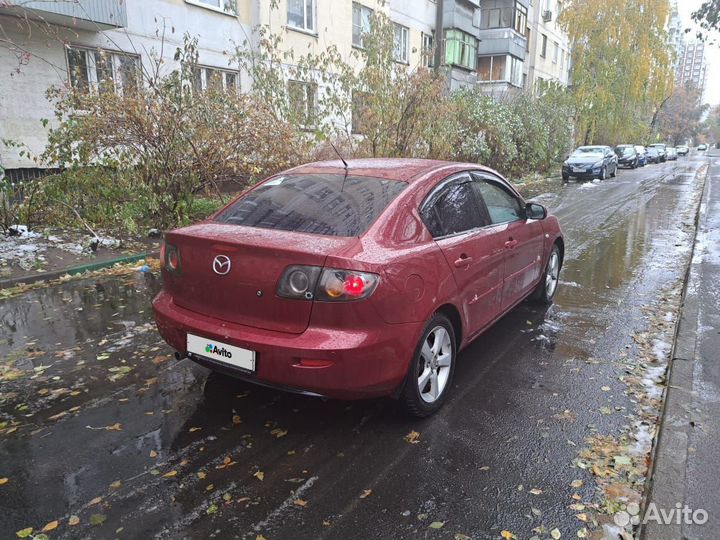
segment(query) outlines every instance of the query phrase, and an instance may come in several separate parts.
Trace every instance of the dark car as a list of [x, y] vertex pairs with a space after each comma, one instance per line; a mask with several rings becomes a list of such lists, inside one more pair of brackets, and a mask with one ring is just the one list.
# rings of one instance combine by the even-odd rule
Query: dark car
[[634, 145], [626, 144], [615, 146], [615, 153], [618, 158], [618, 167], [626, 167], [634, 169], [640, 166], [640, 160], [639, 155]]
[[647, 149], [642, 145], [635, 145], [634, 147], [637, 153], [638, 153], [639, 165], [642, 167], [646, 166], [648, 162], [647, 155]]
[[562, 177], [564, 181], [568, 181], [571, 177], [575, 177], [579, 179], [588, 179], [597, 178], [604, 181], [609, 176], [615, 177], [618, 169], [618, 158], [614, 151], [608, 146], [581, 146], [574, 151], [563, 164], [562, 169]]
[[666, 162], [667, 160], [667, 156], [666, 145], [661, 143], [656, 143], [654, 144], [648, 145], [648, 149], [650, 148], [654, 148], [658, 151], [659, 157], [659, 162]]
[[342, 399], [358, 399], [391, 395], [399, 398], [411, 413], [423, 417], [438, 410], [450, 390], [458, 352], [528, 296], [549, 304], [556, 292], [565, 249], [559, 223], [543, 206], [526, 202], [510, 183], [493, 170], [473, 164], [411, 159], [370, 159], [311, 163], [275, 175], [255, 185], [203, 222], [168, 232], [161, 249], [163, 289], [152, 303], [160, 335], [181, 355], [217, 371], [263, 385], [296, 392]]
[[647, 147], [647, 157], [648, 163], [652, 163], [656, 164], [661, 162], [661, 159], [660, 154], [658, 149], [653, 147]]

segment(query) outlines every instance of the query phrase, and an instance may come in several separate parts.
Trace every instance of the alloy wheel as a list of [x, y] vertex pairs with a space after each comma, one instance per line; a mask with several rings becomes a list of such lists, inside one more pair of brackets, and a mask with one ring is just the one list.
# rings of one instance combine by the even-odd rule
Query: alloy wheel
[[559, 276], [559, 257], [557, 252], [553, 251], [551, 254], [550, 259], [548, 263], [545, 281], [546, 293], [547, 298], [552, 298], [557, 288]]
[[424, 341], [420, 352], [421, 356], [418, 368], [418, 374], [417, 383], [420, 396], [425, 403], [433, 403], [441, 396], [448, 382], [451, 371], [453, 351], [451, 339], [447, 330], [441, 326], [435, 326], [427, 335]]

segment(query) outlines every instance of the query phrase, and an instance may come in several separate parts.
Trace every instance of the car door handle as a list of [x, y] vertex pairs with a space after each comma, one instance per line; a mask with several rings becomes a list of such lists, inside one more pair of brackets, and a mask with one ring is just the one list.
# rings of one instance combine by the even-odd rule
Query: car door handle
[[513, 239], [510, 240], [505, 242], [505, 248], [509, 249], [513, 249], [518, 243], [518, 241]]
[[466, 256], [468, 255], [462, 254], [459, 259], [455, 260], [454, 263], [455, 267], [462, 268], [462, 267], [466, 267], [470, 265], [472, 261], [472, 257], [470, 257]]

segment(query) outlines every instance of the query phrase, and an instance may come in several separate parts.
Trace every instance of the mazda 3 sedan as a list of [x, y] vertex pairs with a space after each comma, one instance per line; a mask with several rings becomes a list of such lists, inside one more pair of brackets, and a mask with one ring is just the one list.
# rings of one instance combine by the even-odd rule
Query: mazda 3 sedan
[[450, 390], [458, 352], [526, 297], [549, 304], [556, 292], [565, 249], [559, 222], [539, 204], [525, 202], [518, 192], [498, 173], [477, 165], [426, 160], [374, 159], [312, 163], [277, 174], [249, 189], [204, 222], [167, 232], [162, 248], [163, 288], [152, 304], [160, 334], [181, 355], [217, 371], [271, 387], [340, 399], [358, 399], [389, 395], [398, 398], [413, 415], [426, 416], [439, 409]]
[[572, 176], [581, 179], [589, 179], [596, 178], [602, 180], [606, 180], [609, 176], [614, 177], [617, 175], [618, 167], [618, 157], [614, 151], [609, 146], [581, 146], [574, 151], [562, 165], [562, 178], [566, 183]]

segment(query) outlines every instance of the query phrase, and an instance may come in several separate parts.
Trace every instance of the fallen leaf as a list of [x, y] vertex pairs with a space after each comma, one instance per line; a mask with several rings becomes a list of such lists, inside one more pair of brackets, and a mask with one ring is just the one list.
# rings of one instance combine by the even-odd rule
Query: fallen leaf
[[234, 415], [232, 418], [232, 422], [236, 425], [241, 423], [242, 421], [241, 417], [238, 415]]
[[256, 539], [254, 540], [266, 540], [266, 539], [263, 535], [259, 534], [260, 535], [256, 535]]
[[621, 456], [615, 456], [614, 459], [614, 464], [617, 466], [627, 465], [631, 465], [632, 463], [631, 459], [629, 456], [623, 455], [619, 455]]
[[369, 497], [372, 493], [372, 489], [365, 489], [367, 490], [363, 490], [362, 494], [360, 496], [361, 500], [362, 499]]
[[551, 537], [555, 540], [559, 540], [561, 537], [561, 533], [559, 529], [555, 528], [550, 533]]
[[488, 466], [483, 466], [478, 470], [482, 471], [486, 471], [490, 470], [490, 467]]
[[224, 501], [229, 502], [232, 500], [232, 495], [229, 493], [224, 493], [222, 498], [223, 498]]
[[601, 390], [605, 392], [607, 392], [611, 390], [612, 389], [608, 386], [605, 386], [601, 387]]
[[165, 477], [169, 478], [174, 477], [177, 475], [177, 471], [176, 470], [172, 470], [162, 475], [164, 477]]
[[445, 523], [446, 522], [437, 521], [433, 521], [428, 527], [432, 529], [439, 529], [443, 527]]
[[278, 428], [276, 428], [269, 432], [277, 438], [280, 438], [286, 435], [287, 435], [288, 431]]
[[578, 488], [582, 486], [583, 485], [583, 481], [580, 479], [578, 479], [571, 482], [570, 486], [574, 488]]
[[207, 508], [206, 513], [208, 514], [212, 514], [216, 513], [218, 509], [217, 505], [213, 504], [212, 504]]
[[587, 538], [588, 532], [586, 528], [581, 528], [583, 529], [579, 529], [576, 534], [577, 534], [578, 538]]
[[115, 424], [108, 426], [107, 425], [104, 429], [108, 431], [121, 431], [122, 429], [121, 424], [119, 423], [115, 423]]
[[4, 485], [4, 484], [8, 483], [9, 479], [6, 477], [2, 477], [4, 478], [0, 478], [0, 485]]
[[151, 458], [155, 458], [159, 455], [158, 454], [155, 450], [151, 450], [149, 455]]
[[191, 433], [198, 431], [203, 429], [200, 427], [191, 427], [189, 430], [190, 434]]
[[469, 536], [462, 533], [456, 533], [454, 536], [454, 540], [471, 540], [471, 538]]
[[505, 540], [512, 540], [516, 539], [516, 536], [512, 533], [511, 532], [506, 530], [502, 530], [500, 533], [501, 537]]
[[92, 514], [89, 519], [89, 523], [92, 525], [96, 526], [101, 525], [106, 521], [107, 517], [103, 514]]
[[531, 506], [531, 511], [534, 515], [539, 517], [540, 516], [542, 515], [542, 511], [536, 508], [532, 507]]
[[296, 505], [301, 507], [305, 507], [308, 504], [307, 501], [306, 501], [302, 499], [296, 499], [292, 502]]
[[119, 480], [117, 480], [112, 483], [111, 483], [109, 487], [112, 489], [120, 489], [121, 485], [122, 487], [122, 482]]
[[570, 510], [581, 511], [585, 509], [585, 506], [586, 505], [577, 503], [569, 505]]
[[258, 471], [252, 476], [254, 476], [261, 481], [265, 480], [264, 479], [264, 472], [260, 471]]
[[57, 528], [59, 524], [58, 520], [55, 520], [48, 523], [42, 528], [41, 532], [49, 532]]
[[32, 527], [28, 527], [28, 528], [23, 529], [16, 532], [16, 536], [20, 538], [25, 538], [29, 537], [32, 533], [33, 532], [33, 528]]
[[207, 486], [206, 487], [206, 491], [212, 491], [214, 488], [214, 483], [213, 485], [212, 483]]
[[68, 525], [73, 526], [77, 525], [81, 522], [80, 521], [79, 517], [75, 515], [71, 515], [68, 521]]
[[88, 504], [88, 506], [91, 506], [97, 504], [101, 502], [103, 497], [101, 496], [100, 496], [92, 499]]
[[206, 473], [201, 471], [197, 473], [197, 477], [202, 480], [206, 478]]
[[543, 491], [537, 488], [532, 488], [534, 489], [530, 489], [529, 492], [530, 493], [534, 495], [539, 495], [543, 493]]
[[587, 519], [587, 514], [583, 513], [578, 513], [580, 514], [576, 514], [576, 518], [580, 520], [581, 521], [586, 522], [588, 518]]
[[404, 438], [405, 441], [411, 444], [415, 444], [419, 443], [419, 441], [420, 433], [416, 431], [412, 430], [407, 434]]

